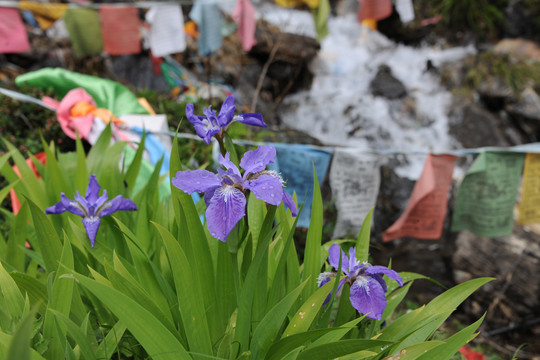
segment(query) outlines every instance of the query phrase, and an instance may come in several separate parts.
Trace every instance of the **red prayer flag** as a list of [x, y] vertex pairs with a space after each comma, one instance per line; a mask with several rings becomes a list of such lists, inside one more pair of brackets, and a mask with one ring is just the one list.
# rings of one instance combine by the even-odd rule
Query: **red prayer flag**
[[0, 7], [0, 53], [19, 53], [29, 51], [30, 47], [26, 31], [18, 10], [14, 8], [10, 8]]
[[104, 43], [104, 51], [111, 55], [117, 55], [136, 54], [141, 52], [141, 42], [140, 29], [141, 23], [137, 8], [133, 7], [124, 7], [101, 5], [99, 9], [99, 13], [101, 20], [101, 24]]
[[359, 0], [358, 19], [361, 22], [368, 19], [379, 20], [383, 19], [391, 15], [392, 11], [392, 5], [391, 0]]
[[456, 157], [452, 155], [437, 155], [429, 154], [420, 178], [416, 183], [406, 208], [404, 212], [396, 222], [383, 233], [383, 241], [387, 242], [400, 237], [409, 236], [421, 239], [437, 239], [441, 237], [443, 225], [446, 214], [449, 188], [452, 181], [452, 175]]
[[[16, 216], [22, 206], [14, 190], [12, 188], [10, 191], [10, 195], [13, 212]], [[31, 158], [26, 158], [26, 162], [38, 180], [40, 178], [40, 174], [39, 174], [35, 165]], [[47, 163], [46, 162], [46, 152], [40, 152], [42, 153], [35, 154], [35, 158], [43, 164]], [[17, 176], [22, 177], [16, 164], [12, 167]]]

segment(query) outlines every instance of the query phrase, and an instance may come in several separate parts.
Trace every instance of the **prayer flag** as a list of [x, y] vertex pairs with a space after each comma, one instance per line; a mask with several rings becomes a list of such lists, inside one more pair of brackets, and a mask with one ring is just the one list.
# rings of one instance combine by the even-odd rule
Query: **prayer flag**
[[452, 182], [452, 175], [456, 158], [454, 155], [435, 155], [429, 154], [426, 161], [423, 171], [413, 190], [405, 211], [394, 224], [387, 229], [383, 234], [383, 241], [385, 242], [402, 237], [409, 236], [421, 239], [439, 239], [442, 233], [447, 207], [449, 189]]
[[41, 28], [45, 30], [49, 29], [53, 24], [63, 16], [68, 7], [68, 4], [53, 3], [49, 3], [29, 1], [20, 1], [18, 5], [19, 9], [24, 10], [28, 10], [32, 12], [38, 23]]
[[189, 15], [190, 18], [197, 23], [199, 35], [198, 40], [198, 53], [202, 56], [207, 56], [220, 48], [222, 44], [222, 36], [221, 31], [223, 19], [220, 8], [218, 6], [217, 2], [212, 0], [208, 1], [202, 0], [195, 1], [195, 3]]
[[253, 46], [256, 43], [255, 34], [256, 27], [255, 10], [253, 6], [249, 0], [237, 0], [235, 8], [232, 14], [233, 18], [238, 25], [238, 30], [237, 32], [242, 44], [242, 46], [245, 51], [249, 51]]
[[103, 49], [103, 40], [99, 16], [97, 11], [89, 9], [76, 8], [78, 9], [68, 9], [64, 14], [63, 18], [69, 33], [69, 36], [76, 54], [79, 57], [91, 55], [99, 55]]
[[183, 52], [186, 48], [186, 42], [184, 29], [183, 14], [180, 5], [168, 4], [170, 5], [158, 5], [151, 7], [146, 16], [147, 22], [151, 24], [150, 33], [150, 46], [152, 53], [155, 57], [161, 57], [172, 54]]
[[296, 7], [301, 5], [304, 4], [308, 5], [311, 9], [317, 8], [319, 5], [319, 0], [275, 0], [276, 5], [284, 7]]
[[313, 165], [315, 168], [319, 184], [323, 182], [329, 166], [331, 155], [327, 152], [316, 150], [305, 145], [295, 145], [271, 143], [276, 149], [277, 154], [275, 163], [268, 167], [280, 172], [285, 184], [284, 190], [292, 196], [296, 191], [299, 208], [304, 200], [304, 206], [297, 222], [297, 226], [307, 228], [309, 226], [311, 215], [311, 208], [313, 193]]
[[26, 31], [18, 10], [13, 8], [0, 7], [0, 53], [19, 53], [29, 51], [30, 47]]
[[519, 153], [499, 152], [484, 152], [479, 155], [468, 171], [459, 188], [452, 223], [451, 231], [469, 230], [481, 236], [490, 237], [503, 236], [511, 233], [513, 226], [513, 212], [522, 171], [524, 155]]
[[111, 55], [138, 54], [141, 50], [141, 39], [139, 29], [141, 25], [137, 8], [133, 7], [122, 7], [106, 5], [101, 5], [99, 11], [101, 22], [105, 52]]
[[359, 0], [359, 4], [360, 4], [357, 17], [359, 22], [370, 19], [377, 20], [381, 20], [391, 15], [392, 11], [392, 5], [391, 0]]
[[524, 167], [522, 188], [521, 201], [519, 209], [519, 214], [517, 224], [522, 225], [536, 223], [540, 222], [540, 154], [528, 153], [525, 158], [525, 163]]
[[330, 184], [337, 211], [337, 219], [333, 235], [333, 238], [343, 237], [349, 234], [358, 235], [365, 217], [371, 209], [375, 206], [380, 184], [380, 162], [379, 157], [375, 155], [362, 153], [351, 150], [337, 150], [334, 154], [330, 171]]
[[317, 40], [320, 41], [328, 35], [328, 28], [327, 23], [330, 12], [330, 7], [329, 0], [320, 0], [318, 8], [312, 10], [316, 30], [317, 34]]
[[395, 5], [397, 13], [398, 12], [400, 19], [403, 23], [407, 23], [413, 20], [414, 20], [415, 16], [414, 9], [412, 2], [412, 0], [396, 0]]

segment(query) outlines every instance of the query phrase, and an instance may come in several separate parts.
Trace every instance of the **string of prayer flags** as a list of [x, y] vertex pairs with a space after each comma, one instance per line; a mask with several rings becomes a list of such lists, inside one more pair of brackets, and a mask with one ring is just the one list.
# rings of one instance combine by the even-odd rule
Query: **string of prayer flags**
[[337, 219], [333, 235], [333, 238], [339, 238], [351, 234], [357, 235], [359, 232], [365, 217], [371, 209], [375, 206], [380, 184], [380, 160], [379, 156], [351, 151], [352, 150], [335, 150], [329, 177], [332, 194], [336, 201]]
[[134, 7], [123, 7], [108, 5], [101, 5], [99, 9], [99, 14], [101, 19], [104, 47], [104, 51], [111, 55], [119, 55], [136, 54], [141, 52], [141, 44], [140, 31], [141, 23], [139, 18], [138, 9]]
[[41, 29], [46, 30], [53, 26], [53, 25], [57, 20], [61, 19], [68, 7], [68, 4], [54, 3], [50, 3], [30, 1], [23, 1], [19, 1], [18, 8], [22, 10], [27, 10], [31, 12], [34, 16]]
[[18, 53], [25, 52], [30, 50], [30, 46], [25, 28], [23, 22], [17, 9], [11, 8], [0, 7], [0, 53]]
[[359, 22], [366, 20], [381, 20], [391, 15], [392, 11], [392, 5], [391, 0], [359, 0], [360, 5], [358, 11], [357, 17]]
[[423, 239], [439, 239], [442, 235], [444, 220], [446, 216], [449, 190], [452, 182], [452, 175], [455, 163], [456, 156], [450, 155], [437, 155], [429, 154], [420, 177], [416, 183], [404, 212], [395, 223], [382, 233], [382, 237], [384, 242], [407, 236]]
[[80, 57], [91, 55], [99, 55], [103, 49], [103, 38], [101, 28], [100, 19], [97, 11], [91, 9], [77, 8], [68, 8], [63, 16], [73, 47], [77, 56]]
[[154, 57], [161, 57], [172, 54], [182, 52], [186, 49], [186, 42], [182, 9], [180, 5], [171, 4], [167, 5], [154, 6], [150, 8], [146, 15], [146, 20], [151, 26], [149, 34], [150, 41], [150, 48]]
[[276, 149], [277, 156], [274, 164], [270, 164], [269, 168], [273, 169], [280, 173], [285, 182], [284, 190], [292, 196], [296, 191], [299, 207], [304, 200], [304, 206], [298, 218], [297, 226], [307, 228], [309, 226], [311, 215], [311, 208], [313, 193], [313, 165], [315, 168], [319, 184], [323, 181], [327, 173], [331, 158], [330, 154], [326, 152], [317, 150], [304, 145], [295, 145], [271, 143]]
[[252, 50], [251, 49], [256, 42], [255, 36], [256, 24], [255, 14], [255, 10], [253, 6], [249, 0], [237, 0], [235, 7], [233, 11], [232, 16], [235, 21], [238, 25], [237, 33], [241, 41], [243, 49], [246, 51]]
[[523, 174], [521, 201], [519, 208], [519, 213], [517, 221], [517, 225], [523, 225], [535, 223], [540, 223], [540, 217], [540, 154], [528, 153], [525, 158], [525, 162]]
[[513, 210], [522, 173], [524, 155], [519, 153], [501, 152], [483, 152], [477, 158], [469, 169], [459, 188], [453, 215], [451, 231], [469, 230], [481, 236], [490, 237], [503, 236], [512, 232], [513, 224]]
[[402, 23], [407, 23], [412, 21], [415, 17], [414, 8], [412, 2], [412, 0], [396, 0], [395, 3], [396, 10], [399, 15], [400, 19]]
[[312, 10], [317, 36], [317, 40], [320, 41], [327, 36], [329, 32], [327, 23], [329, 14], [331, 10], [329, 0], [320, 0], [318, 7]]
[[208, 1], [204, 0], [197, 0], [190, 12], [189, 17], [197, 23], [199, 35], [198, 40], [198, 53], [202, 56], [207, 56], [220, 48], [222, 44], [222, 36], [221, 31], [223, 20], [222, 14], [217, 2], [212, 0]]

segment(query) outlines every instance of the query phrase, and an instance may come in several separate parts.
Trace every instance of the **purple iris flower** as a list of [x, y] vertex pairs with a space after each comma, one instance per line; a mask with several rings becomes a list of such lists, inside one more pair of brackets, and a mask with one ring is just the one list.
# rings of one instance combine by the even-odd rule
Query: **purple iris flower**
[[[361, 263], [356, 259], [356, 251], [354, 247], [349, 249], [348, 258], [338, 244], [333, 244], [329, 250], [329, 263], [337, 270], [339, 267], [339, 259], [340, 255], [342, 259], [342, 271], [347, 277], [339, 281], [338, 288], [338, 292], [345, 282], [350, 285], [350, 300], [353, 307], [361, 313], [372, 319], [380, 320], [387, 303], [385, 295], [388, 287], [381, 275], [386, 275], [397, 282], [399, 286], [403, 286], [403, 281], [400, 275], [395, 271], [383, 266], [373, 266], [367, 262]], [[330, 281], [332, 277], [336, 277], [337, 274], [333, 272], [324, 272], [319, 275], [318, 280], [319, 287]], [[325, 305], [330, 300], [330, 296], [326, 298]]]
[[234, 115], [236, 109], [234, 96], [228, 96], [223, 103], [220, 110], [219, 115], [216, 115], [216, 111], [212, 110], [210, 106], [203, 109], [204, 116], [194, 115], [194, 104], [187, 104], [185, 112], [189, 121], [194, 127], [198, 136], [200, 136], [208, 145], [212, 137], [223, 132], [229, 124], [235, 121], [248, 125], [252, 125], [262, 127], [267, 127], [261, 114], [257, 113], [246, 113]]
[[246, 194], [249, 189], [257, 198], [276, 206], [283, 202], [296, 217], [296, 206], [291, 196], [283, 190], [284, 180], [274, 171], [265, 170], [266, 166], [275, 160], [276, 152], [275, 148], [271, 146], [261, 146], [256, 149], [246, 152], [240, 162], [240, 166], [244, 171], [243, 176], [238, 168], [230, 159], [230, 154], [226, 153], [225, 157], [219, 155], [219, 162], [225, 169], [218, 169], [218, 175], [204, 169], [194, 170], [178, 171], [172, 182], [174, 186], [189, 194], [204, 192], [204, 197], [207, 208], [206, 217], [209, 231], [212, 236], [224, 242], [228, 235], [241, 218], [245, 216], [246, 202]]
[[82, 197], [78, 191], [74, 196], [75, 200], [69, 200], [62, 191], [60, 202], [52, 206], [48, 207], [45, 211], [46, 214], [59, 214], [67, 211], [83, 217], [82, 222], [84, 226], [92, 247], [94, 247], [95, 238], [100, 224], [100, 218], [111, 214], [117, 211], [137, 210], [137, 206], [133, 201], [126, 199], [121, 195], [116, 196], [113, 200], [108, 201], [107, 191], [103, 190], [103, 195], [99, 197], [99, 192], [101, 188], [98, 183], [95, 175], [91, 175], [89, 181], [85, 197]]

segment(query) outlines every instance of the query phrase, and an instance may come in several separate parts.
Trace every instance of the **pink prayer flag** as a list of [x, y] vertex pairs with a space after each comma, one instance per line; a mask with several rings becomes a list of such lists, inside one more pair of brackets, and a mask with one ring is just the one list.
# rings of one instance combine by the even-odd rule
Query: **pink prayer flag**
[[18, 10], [14, 8], [10, 8], [0, 7], [0, 53], [19, 53], [29, 51], [30, 47], [26, 31]]
[[101, 24], [104, 43], [104, 51], [111, 55], [117, 55], [136, 54], [141, 52], [141, 38], [139, 29], [141, 25], [137, 8], [133, 7], [124, 7], [101, 5], [99, 9], [99, 13], [101, 20]]
[[241, 40], [244, 51], [250, 51], [254, 44], [256, 44], [255, 33], [256, 27], [255, 10], [253, 6], [249, 0], [238, 0], [232, 15], [233, 18], [238, 25], [238, 29], [237, 33]]
[[358, 21], [362, 22], [364, 20], [370, 19], [377, 20], [381, 20], [391, 15], [392, 11], [392, 5], [391, 0], [359, 0]]
[[404, 212], [396, 222], [383, 233], [383, 241], [386, 242], [402, 237], [409, 236], [421, 239], [436, 239], [441, 238], [444, 221], [446, 214], [449, 190], [452, 180], [452, 175], [456, 158], [454, 155], [435, 155], [429, 154], [420, 178], [416, 183], [406, 208]]

